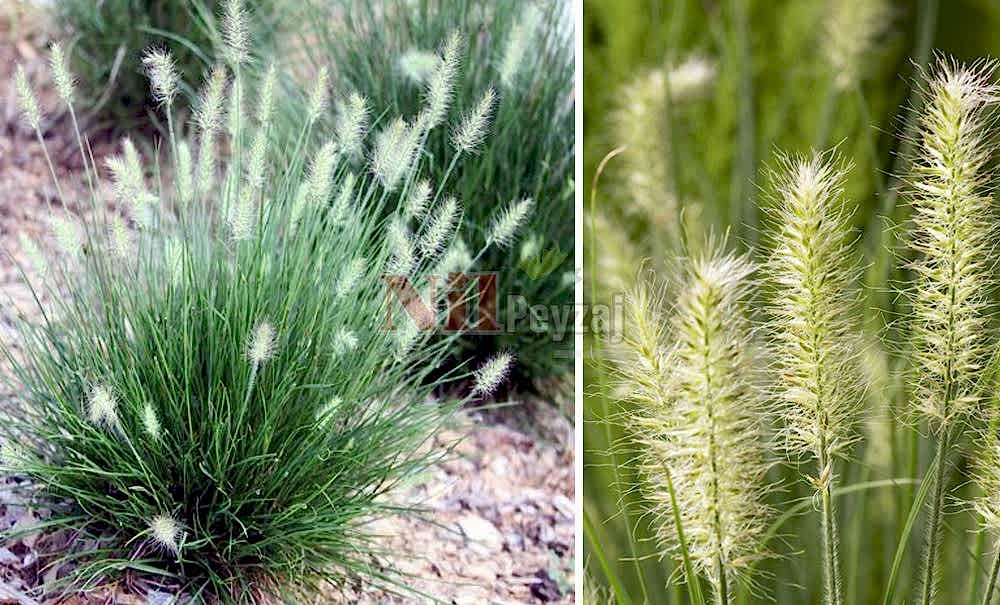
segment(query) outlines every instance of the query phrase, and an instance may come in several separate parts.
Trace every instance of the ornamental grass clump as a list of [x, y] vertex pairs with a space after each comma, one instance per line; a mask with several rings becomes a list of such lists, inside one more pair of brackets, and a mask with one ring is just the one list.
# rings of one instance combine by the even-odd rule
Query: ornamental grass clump
[[[337, 138], [327, 140], [311, 119], [300, 127], [301, 146], [282, 160], [259, 134], [273, 127], [268, 110], [224, 116], [225, 96], [249, 95], [254, 89], [242, 82], [241, 6], [234, 0], [226, 13], [227, 61], [211, 70], [191, 125], [171, 122], [169, 143], [150, 161], [127, 139], [104, 167], [87, 164], [95, 180], [110, 178], [117, 211], [107, 207], [103, 188], [90, 191], [91, 218], [79, 222], [60, 210], [52, 235], [64, 251], [47, 259], [46, 281], [30, 284], [38, 299], [48, 301], [22, 327], [17, 350], [5, 349], [16, 399], [3, 414], [1, 469], [22, 478], [18, 485], [34, 505], [49, 511], [42, 528], [66, 536], [65, 550], [40, 553], [43, 571], [55, 570], [45, 592], [88, 590], [126, 576], [200, 603], [305, 602], [321, 590], [359, 581], [405, 592], [409, 583], [383, 564], [370, 522], [385, 516], [418, 512], [391, 498], [393, 489], [413, 480], [449, 450], [430, 442], [458, 407], [499, 387], [510, 371], [513, 356], [502, 354], [478, 370], [461, 366], [442, 376], [438, 367], [455, 336], [430, 337], [387, 292], [385, 279], [404, 245], [410, 251], [403, 276], [413, 291], [423, 293], [456, 238], [462, 204], [450, 196], [427, 211], [416, 235], [404, 224], [398, 237], [387, 237], [411, 207], [414, 194], [427, 198], [420, 147], [399, 157], [391, 187], [369, 166], [358, 167]], [[165, 51], [147, 55], [153, 87], [165, 111], [176, 94], [173, 61]], [[452, 380], [472, 380], [471, 394], [463, 401], [441, 402], [430, 395]], [[266, 80], [256, 98], [282, 102]], [[356, 122], [341, 132], [361, 133], [366, 112], [356, 112]], [[41, 110], [30, 103], [24, 107], [30, 123]], [[18, 78], [26, 100], [33, 99], [28, 81]], [[430, 301], [432, 310], [445, 307], [443, 295]], [[161, 179], [148, 179], [151, 162]], [[3, 536], [15, 540], [22, 527]]]
[[634, 435], [641, 484], [661, 552], [683, 562], [691, 595], [700, 594], [700, 576], [708, 579], [718, 604], [730, 604], [738, 583], [752, 582], [751, 567], [765, 555], [763, 540], [769, 514], [766, 498], [771, 489], [765, 477], [767, 447], [763, 439], [764, 400], [755, 383], [751, 345], [753, 331], [746, 311], [754, 267], [745, 257], [728, 254], [710, 244], [708, 252], [689, 261], [673, 310], [664, 309], [663, 293], [647, 283], [637, 286], [627, 302], [627, 328], [617, 366], [628, 403], [625, 422]]

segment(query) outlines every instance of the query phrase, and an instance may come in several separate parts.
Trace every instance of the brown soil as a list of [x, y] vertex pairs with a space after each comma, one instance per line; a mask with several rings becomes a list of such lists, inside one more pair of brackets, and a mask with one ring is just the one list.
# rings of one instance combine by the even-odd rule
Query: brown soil
[[[388, 564], [413, 578], [412, 587], [453, 603], [573, 603], [574, 519], [573, 427], [555, 407], [545, 402], [532, 402], [486, 417], [472, 413], [468, 418], [472, 427], [453, 458], [435, 467], [428, 477], [397, 497], [400, 502], [418, 503], [428, 509], [433, 523], [396, 519], [380, 521], [377, 527], [388, 551], [401, 553]], [[43, 124], [46, 140], [68, 203], [66, 211], [57, 197], [42, 151], [30, 130], [19, 119], [12, 82], [14, 66], [22, 62], [32, 82], [48, 82], [44, 53], [47, 42], [45, 22], [21, 3], [0, 5], [0, 83], [0, 119], [0, 250], [5, 251], [0, 261], [0, 338], [16, 347], [18, 336], [10, 319], [35, 307], [32, 295], [14, 261], [27, 267], [17, 234], [26, 233], [51, 250], [46, 221], [49, 214], [76, 210], [72, 200], [80, 199], [88, 191], [71, 129], [64, 115], [53, 110]], [[47, 603], [56, 601], [45, 596], [46, 575], [39, 573], [34, 539], [29, 538], [13, 543], [0, 543], [0, 603]], [[0, 477], [0, 529], [33, 522], [32, 510], [15, 502], [6, 487], [12, 479]], [[146, 597], [115, 585], [86, 595], [75, 595], [61, 603], [146, 603]], [[361, 589], [324, 598], [326, 602], [408, 603], [416, 600]], [[44, 109], [57, 107], [52, 90], [38, 92]], [[113, 147], [109, 141], [91, 141], [98, 159]]]

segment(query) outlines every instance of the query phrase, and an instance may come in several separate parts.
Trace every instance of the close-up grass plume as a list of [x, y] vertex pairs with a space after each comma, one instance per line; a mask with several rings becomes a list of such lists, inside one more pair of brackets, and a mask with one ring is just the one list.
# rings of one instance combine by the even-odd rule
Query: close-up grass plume
[[[590, 593], [609, 603], [774, 603], [896, 605], [903, 603], [993, 605], [1000, 579], [996, 529], [997, 359], [995, 228], [997, 78], [993, 30], [1000, 21], [996, 6], [976, 0], [942, 3], [931, 0], [840, 0], [619, 3], [591, 0], [584, 3], [585, 135], [585, 291], [593, 304], [615, 307], [618, 320], [599, 325], [585, 338], [584, 417], [584, 554]], [[722, 521], [726, 508], [715, 499], [721, 471], [740, 473], [752, 442], [759, 466], [726, 492], [761, 514], [738, 525], [753, 535], [753, 547], [737, 558], [747, 566], [724, 590], [704, 560], [702, 520], [691, 515], [695, 501]], [[740, 355], [744, 374], [738, 442], [727, 441], [722, 422], [731, 399], [721, 389], [738, 375], [712, 344], [739, 323], [744, 335], [720, 350]], [[692, 299], [690, 283], [719, 254], [757, 269], [728, 266], [719, 283], [740, 283], [738, 296]], [[726, 233], [728, 253], [713, 249], [714, 233]], [[695, 459], [708, 433], [712, 456]], [[687, 353], [698, 349], [704, 364], [694, 367]]]

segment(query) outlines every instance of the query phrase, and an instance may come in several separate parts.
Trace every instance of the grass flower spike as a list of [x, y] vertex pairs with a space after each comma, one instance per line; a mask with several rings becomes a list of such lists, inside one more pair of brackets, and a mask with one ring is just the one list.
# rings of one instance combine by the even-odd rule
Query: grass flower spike
[[513, 355], [509, 352], [502, 352], [492, 357], [474, 372], [475, 378], [474, 389], [474, 393], [479, 396], [486, 396], [494, 392], [502, 383], [507, 376], [514, 362]]
[[529, 216], [535, 204], [531, 198], [527, 198], [512, 204], [509, 207], [498, 213], [491, 223], [486, 240], [492, 245], [507, 247], [514, 243], [519, 229]]
[[52, 43], [50, 51], [50, 58], [49, 62], [57, 92], [60, 98], [66, 105], [71, 106], [74, 100], [74, 80], [67, 67], [66, 58], [63, 52], [62, 47], [59, 43]]
[[96, 425], [101, 425], [109, 427], [116, 427], [119, 421], [118, 412], [118, 403], [113, 393], [108, 387], [101, 385], [95, 385], [90, 392], [87, 404], [87, 412], [89, 420]]
[[397, 118], [379, 133], [376, 139], [375, 148], [372, 160], [372, 171], [387, 190], [391, 191], [395, 190], [412, 166], [419, 144], [419, 129], [409, 125], [403, 118]]
[[254, 330], [247, 349], [247, 355], [252, 364], [256, 365], [260, 365], [271, 359], [275, 352], [275, 343], [276, 335], [273, 327], [268, 321], [263, 321], [258, 323]]
[[661, 295], [648, 285], [639, 285], [627, 302], [629, 332], [624, 337], [619, 371], [631, 402], [628, 422], [641, 449], [639, 460], [642, 490], [649, 502], [658, 540], [664, 551], [680, 559], [680, 542], [672, 496], [676, 496], [676, 507], [688, 552], [696, 573], [709, 578], [719, 604], [729, 604], [737, 580], [745, 579], [749, 565], [763, 556], [762, 538], [767, 525], [765, 452], [761, 439], [762, 399], [754, 389], [749, 350], [752, 331], [745, 312], [753, 267], [746, 259], [711, 250], [706, 256], [692, 259], [669, 324], [665, 326]]
[[368, 128], [369, 112], [367, 100], [357, 92], [352, 92], [345, 101], [340, 104], [337, 118], [336, 133], [336, 138], [341, 150], [348, 157], [356, 157], [360, 155], [362, 142]]
[[510, 88], [514, 86], [518, 75], [524, 66], [540, 17], [535, 6], [528, 4], [516, 23], [509, 33], [499, 65], [499, 71], [500, 81], [504, 88]]
[[181, 533], [181, 529], [177, 522], [169, 515], [162, 514], [156, 516], [151, 520], [149, 529], [152, 537], [157, 545], [171, 553], [175, 554], [179, 552], [179, 548], [178, 539]]
[[428, 80], [431, 74], [433, 74], [439, 63], [439, 57], [433, 52], [422, 51], [417, 49], [412, 49], [400, 55], [398, 64], [401, 72], [408, 80], [415, 84], [422, 84]]
[[453, 31], [447, 39], [443, 47], [437, 67], [430, 77], [426, 91], [425, 128], [429, 130], [440, 124], [444, 119], [450, 106], [454, 92], [455, 82], [458, 73], [463, 45], [463, 41], [459, 32]]
[[884, 30], [889, 22], [891, 4], [885, 0], [835, 0], [829, 4], [830, 10], [826, 21], [826, 36], [823, 42], [823, 49], [835, 76], [835, 84], [842, 89], [848, 88], [863, 74], [865, 54], [873, 47], [876, 39]]
[[148, 72], [154, 97], [159, 102], [166, 105], [171, 105], [176, 94], [179, 78], [171, 55], [163, 50], [154, 48], [148, 51], [142, 61]]
[[948, 475], [948, 454], [956, 441], [959, 421], [979, 400], [977, 381], [987, 353], [988, 294], [992, 281], [993, 218], [989, 190], [991, 179], [989, 141], [990, 119], [999, 92], [991, 82], [994, 65], [989, 63], [967, 66], [941, 58], [927, 83], [926, 106], [920, 115], [918, 141], [911, 196], [915, 224], [911, 245], [917, 256], [911, 267], [917, 278], [909, 293], [914, 315], [911, 325], [917, 370], [915, 401], [916, 411], [927, 418], [937, 439], [936, 474], [931, 500], [926, 549], [922, 605], [929, 605], [935, 601], [938, 551]]
[[861, 377], [856, 366], [858, 346], [854, 341], [851, 320], [855, 299], [853, 283], [859, 272], [851, 259], [850, 213], [843, 203], [844, 172], [837, 168], [829, 154], [815, 154], [808, 158], [785, 160], [773, 178], [778, 199], [771, 232], [773, 248], [767, 274], [775, 285], [773, 335], [780, 365], [778, 392], [784, 444], [791, 456], [806, 456], [816, 463], [815, 475], [808, 478], [818, 495], [822, 517], [823, 555], [827, 605], [843, 604], [838, 548], [839, 539], [833, 502], [836, 459], [846, 456], [848, 446], [853, 442], [861, 397]]
[[40, 131], [41, 112], [34, 92], [27, 80], [23, 67], [18, 65], [15, 75], [15, 86], [25, 121], [36, 132]]
[[466, 116], [453, 135], [453, 142], [456, 149], [463, 152], [471, 153], [476, 151], [481, 145], [485, 138], [490, 116], [496, 100], [495, 90], [491, 87], [486, 92], [472, 111]]

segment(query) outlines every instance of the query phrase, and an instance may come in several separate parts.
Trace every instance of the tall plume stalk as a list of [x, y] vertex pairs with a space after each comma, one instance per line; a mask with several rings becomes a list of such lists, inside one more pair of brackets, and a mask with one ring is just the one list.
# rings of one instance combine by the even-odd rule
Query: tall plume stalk
[[[686, 550], [694, 572], [709, 579], [719, 605], [729, 604], [735, 581], [745, 579], [752, 562], [761, 558], [768, 508], [762, 503], [769, 488], [765, 480], [766, 466], [760, 432], [762, 401], [753, 384], [749, 350], [753, 330], [745, 314], [752, 266], [745, 258], [725, 254], [711, 246], [705, 256], [692, 259], [672, 319], [664, 323], [661, 296], [648, 286], [639, 286], [628, 299], [629, 332], [624, 339], [620, 369], [631, 403], [628, 422], [641, 449], [642, 490], [648, 499], [662, 549], [680, 559]], [[698, 579], [688, 577], [689, 584], [696, 584]]]
[[835, 461], [844, 455], [853, 440], [862, 391], [856, 365], [857, 347], [852, 338], [850, 316], [857, 300], [851, 285], [859, 270], [851, 261], [850, 214], [844, 207], [843, 192], [845, 173], [837, 168], [830, 154], [815, 154], [807, 159], [786, 160], [773, 178], [778, 199], [770, 234], [773, 244], [768, 270], [775, 287], [773, 332], [780, 367], [777, 399], [784, 425], [781, 429], [784, 445], [790, 456], [807, 456], [816, 462], [816, 475], [807, 478], [816, 491], [822, 524], [825, 600], [828, 605], [843, 604], [838, 547], [839, 538], [832, 495], [836, 477]]
[[914, 409], [928, 420], [937, 442], [936, 465], [929, 515], [921, 603], [928, 605], [935, 601], [939, 548], [948, 480], [948, 452], [956, 440], [965, 414], [978, 402], [977, 380], [985, 358], [990, 270], [990, 254], [993, 231], [988, 185], [990, 181], [988, 141], [992, 109], [997, 100], [997, 89], [991, 82], [995, 64], [991, 62], [966, 66], [942, 58], [927, 83], [926, 106], [920, 118], [911, 201], [914, 217], [914, 233], [911, 245], [918, 257], [910, 266], [917, 277], [910, 294], [914, 314], [911, 328], [915, 341], [915, 368], [919, 375], [914, 396]]

